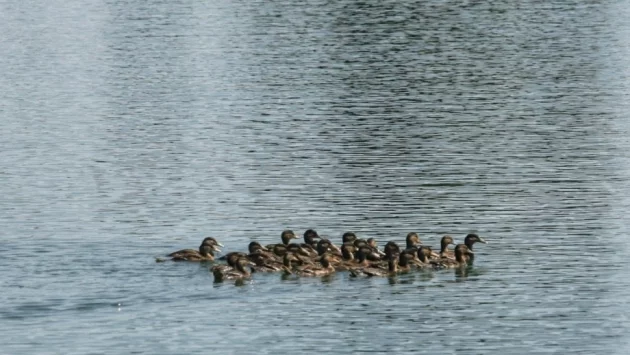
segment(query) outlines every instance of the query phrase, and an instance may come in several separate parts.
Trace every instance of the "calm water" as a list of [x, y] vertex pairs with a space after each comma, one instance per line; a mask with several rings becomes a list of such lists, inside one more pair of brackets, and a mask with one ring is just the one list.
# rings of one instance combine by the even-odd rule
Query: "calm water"
[[[415, 352], [436, 354], [627, 353], [630, 343], [627, 210], [630, 206], [630, 29], [629, 1], [265, 1], [28, 1], [0, 1], [0, 341], [2, 354], [167, 354], [178, 353]], [[337, 241], [349, 229], [363, 236], [402, 242], [407, 231], [418, 231], [426, 243], [437, 246], [440, 235], [448, 233], [460, 240], [474, 230], [491, 242], [477, 247], [476, 265], [466, 274], [449, 271], [414, 273], [393, 278], [351, 280], [345, 272], [326, 279], [283, 279], [278, 275], [258, 275], [245, 285], [215, 284], [206, 264], [154, 263], [154, 258], [183, 247], [197, 247], [203, 236], [215, 235], [231, 250], [244, 249], [248, 241], [274, 242], [283, 228], [315, 229]]]

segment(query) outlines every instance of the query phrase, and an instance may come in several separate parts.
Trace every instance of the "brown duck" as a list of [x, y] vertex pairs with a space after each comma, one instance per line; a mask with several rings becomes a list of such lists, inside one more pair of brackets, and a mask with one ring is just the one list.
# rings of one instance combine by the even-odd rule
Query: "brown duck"
[[224, 246], [215, 239], [216, 238], [210, 237], [206, 237], [202, 242], [198, 250], [190, 249], [186, 249], [180, 250], [167, 255], [172, 258], [173, 261], [212, 261], [215, 259], [214, 252], [220, 252], [219, 246]]
[[235, 267], [231, 267], [227, 265], [218, 265], [211, 268], [216, 282], [221, 282], [225, 280], [233, 280], [246, 279], [251, 277], [251, 273], [247, 268], [248, 265], [253, 265], [252, 262], [245, 258], [240, 258], [235, 262]]

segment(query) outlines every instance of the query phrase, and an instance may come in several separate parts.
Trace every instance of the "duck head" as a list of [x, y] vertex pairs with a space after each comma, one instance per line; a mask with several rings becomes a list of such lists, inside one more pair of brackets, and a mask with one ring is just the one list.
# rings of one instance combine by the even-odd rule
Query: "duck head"
[[441, 240], [441, 246], [440, 255], [441, 255], [447, 251], [448, 245], [455, 245], [453, 238], [447, 235], [448, 236], [443, 236]]
[[205, 238], [204, 238], [201, 244], [213, 244], [220, 247], [224, 247], [224, 245], [219, 242], [213, 237], [207, 237]]
[[431, 247], [427, 246], [422, 246], [418, 248], [417, 254], [418, 258], [421, 262], [426, 263], [432, 258], [433, 252]]
[[320, 256], [326, 253], [332, 245], [329, 240], [325, 239], [320, 239], [320, 240], [317, 244], [317, 251]]
[[465, 238], [464, 243], [468, 248], [471, 252], [473, 249], [473, 245], [477, 242], [485, 244], [487, 243], [485, 240], [474, 233], [469, 233]]
[[420, 245], [421, 243], [420, 239], [417, 233], [413, 232], [411, 232], [407, 234], [406, 239], [406, 247], [407, 249], [416, 247]]
[[400, 247], [395, 243], [395, 242], [391, 241], [387, 243], [386, 244], [384, 248], [384, 252], [388, 260], [392, 258], [397, 258], [401, 251]]
[[342, 243], [353, 243], [357, 238], [356, 234], [348, 231], [349, 232], [345, 232], [342, 237]]
[[288, 245], [292, 239], [296, 239], [297, 237], [295, 234], [292, 230], [284, 230], [281, 234], [281, 239], [283, 244]]
[[249, 243], [248, 248], [249, 253], [252, 254], [256, 253], [260, 251], [268, 251], [268, 249], [261, 245], [259, 242], [254, 241]]
[[199, 252], [202, 256], [212, 258], [214, 257], [214, 252], [219, 252], [221, 251], [216, 244], [208, 243], [202, 243], [199, 248]]
[[316, 244], [315, 239], [320, 239], [320, 237], [316, 231], [312, 229], [309, 229], [305, 231], [303, 236], [305, 244], [312, 245], [310, 246], [315, 246]]

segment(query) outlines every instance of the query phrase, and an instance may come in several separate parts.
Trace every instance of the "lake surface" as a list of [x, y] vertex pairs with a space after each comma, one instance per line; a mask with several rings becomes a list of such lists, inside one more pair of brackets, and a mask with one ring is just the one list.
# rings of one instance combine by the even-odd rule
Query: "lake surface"
[[[630, 2], [626, 1], [228, 1], [27, 1], [0, 2], [0, 353], [6, 354], [341, 353], [370, 352], [450, 354], [626, 354], [630, 346], [628, 215], [630, 204]], [[490, 242], [476, 248], [476, 263], [468, 272], [418, 272], [392, 278], [350, 279], [346, 272], [326, 278], [282, 278], [279, 274], [259, 275], [243, 285], [215, 284], [206, 264], [155, 263], [154, 258], [184, 247], [196, 248], [204, 236], [216, 236], [230, 250], [244, 250], [249, 241], [275, 242], [285, 227], [300, 232], [310, 227], [338, 242], [348, 229], [362, 236], [402, 243], [407, 232], [417, 231], [426, 244], [437, 246], [442, 235], [451, 234], [460, 243], [467, 232], [477, 232]]]

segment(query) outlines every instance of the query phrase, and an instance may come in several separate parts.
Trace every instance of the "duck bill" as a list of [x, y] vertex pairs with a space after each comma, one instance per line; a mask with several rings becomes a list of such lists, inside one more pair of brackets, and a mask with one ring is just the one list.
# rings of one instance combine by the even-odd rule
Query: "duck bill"
[[221, 249], [216, 245], [212, 245], [210, 246], [212, 250], [217, 252], [221, 252]]
[[220, 247], [224, 247], [224, 245], [222, 243], [218, 242], [217, 241], [217, 245]]
[[487, 244], [487, 241], [480, 237], [479, 236], [479, 240], [478, 240], [480, 243]]

